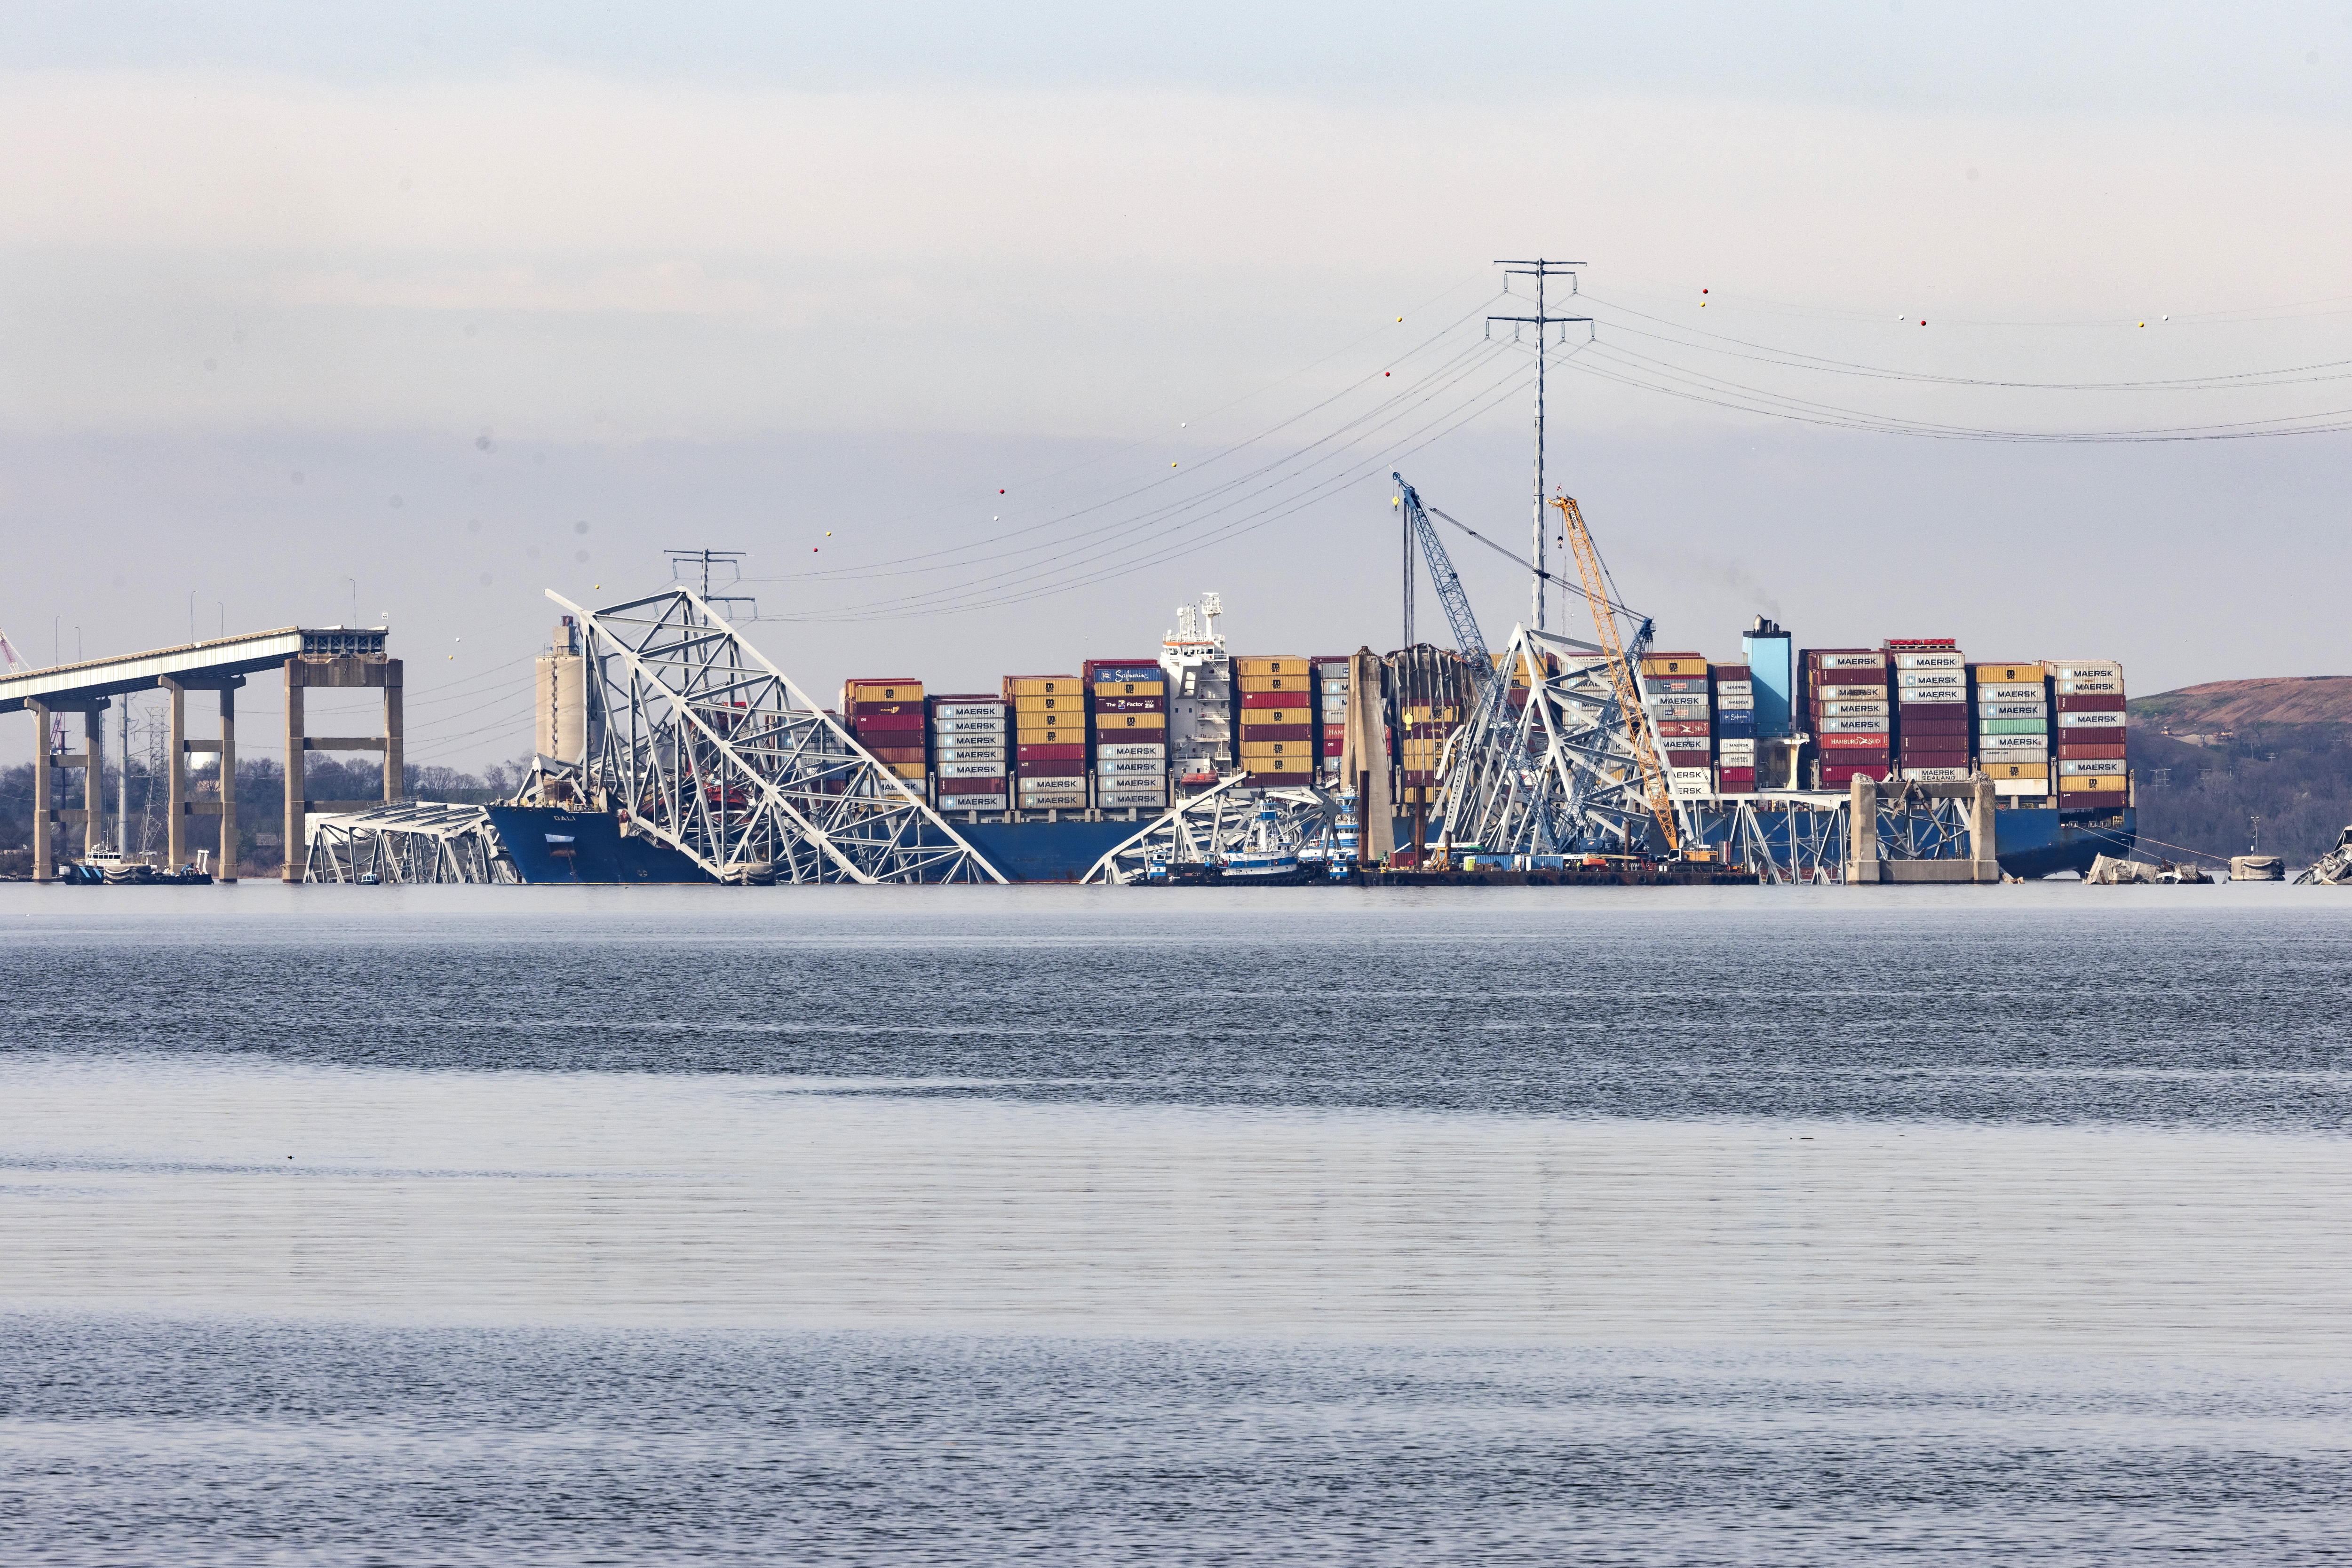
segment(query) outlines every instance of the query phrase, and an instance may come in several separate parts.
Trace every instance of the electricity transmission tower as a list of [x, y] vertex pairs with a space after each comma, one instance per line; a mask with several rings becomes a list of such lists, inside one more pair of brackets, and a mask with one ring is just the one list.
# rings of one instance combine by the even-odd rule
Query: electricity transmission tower
[[1589, 316], [1551, 316], [1547, 310], [1547, 283], [1553, 277], [1566, 277], [1571, 297], [1578, 292], [1575, 268], [1587, 264], [1537, 258], [1533, 260], [1498, 260], [1494, 264], [1505, 267], [1505, 290], [1508, 292], [1513, 277], [1534, 279], [1535, 313], [1530, 316], [1494, 316], [1486, 319], [1490, 335], [1496, 323], [1512, 323], [1515, 341], [1522, 327], [1532, 327], [1536, 338], [1537, 369], [1534, 422], [1534, 474], [1531, 553], [1531, 624], [1538, 632], [1547, 629], [1546, 564], [1546, 371], [1549, 329], [1556, 325], [1592, 322]]
[[750, 604], [750, 620], [761, 618], [756, 599], [747, 595], [713, 594], [712, 575], [714, 568], [728, 574], [718, 586], [730, 587], [740, 581], [740, 562], [748, 552], [703, 549], [669, 549], [667, 553], [671, 562], [673, 580], [687, 580], [686, 572], [698, 570], [701, 600], [707, 604]]

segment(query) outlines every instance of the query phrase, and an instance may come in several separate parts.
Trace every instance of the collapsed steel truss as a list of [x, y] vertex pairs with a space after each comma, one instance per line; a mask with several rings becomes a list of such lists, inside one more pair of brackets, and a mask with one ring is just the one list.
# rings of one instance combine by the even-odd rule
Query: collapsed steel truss
[[549, 592], [583, 627], [588, 671], [588, 750], [583, 788], [597, 806], [618, 812], [623, 830], [676, 848], [721, 882], [1003, 883], [1006, 879], [886, 765], [877, 759], [691, 590], [682, 586], [593, 612]]
[[[1658, 828], [1647, 800], [1636, 741], [1606, 658], [1585, 643], [1516, 626], [1495, 671], [1483, 682], [1473, 717], [1449, 739], [1439, 770], [1444, 779], [1433, 813], [1441, 844], [1484, 854], [1633, 853], [1654, 846]], [[1526, 679], [1524, 705], [1508, 700], [1515, 673]], [[1625, 654], [1637, 683], [1642, 642]]]
[[411, 801], [351, 813], [322, 814], [310, 817], [302, 879], [308, 883], [357, 883], [369, 877], [384, 885], [511, 883], [520, 880], [483, 806]]
[[1241, 772], [1173, 807], [1102, 855], [1080, 880], [1092, 884], [1141, 883], [1150, 865], [1216, 864], [1245, 847], [1260, 822], [1263, 807], [1270, 801], [1275, 810], [1274, 838], [1311, 859], [1335, 852], [1337, 827], [1344, 808], [1339, 798], [1313, 786], [1261, 789], [1252, 775]]

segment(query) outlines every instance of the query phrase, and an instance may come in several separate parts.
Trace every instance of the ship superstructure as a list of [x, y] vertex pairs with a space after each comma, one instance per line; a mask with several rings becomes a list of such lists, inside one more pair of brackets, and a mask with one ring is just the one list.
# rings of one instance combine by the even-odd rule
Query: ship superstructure
[[1236, 769], [1234, 668], [1217, 623], [1223, 611], [1220, 594], [1205, 591], [1196, 602], [1177, 607], [1177, 625], [1167, 632], [1159, 662], [1167, 677], [1168, 748], [1171, 781], [1180, 796], [1198, 793]]

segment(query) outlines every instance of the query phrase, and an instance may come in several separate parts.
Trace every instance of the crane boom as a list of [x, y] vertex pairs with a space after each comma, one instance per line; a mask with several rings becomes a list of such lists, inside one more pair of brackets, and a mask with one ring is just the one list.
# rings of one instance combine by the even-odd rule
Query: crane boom
[[1679, 856], [1679, 841], [1664, 774], [1658, 758], [1654, 738], [1620, 638], [1597, 551], [1575, 499], [1560, 495], [1550, 503], [1560, 511], [1564, 531], [1575, 553], [1598, 634], [1625, 720], [1627, 733], [1643, 776], [1645, 798], [1671, 851]]
[[1392, 473], [1405, 516], [1418, 540], [1432, 580], [1461, 653], [1475, 663], [1482, 685], [1493, 674], [1493, 661], [1457, 574], [1414, 487]]

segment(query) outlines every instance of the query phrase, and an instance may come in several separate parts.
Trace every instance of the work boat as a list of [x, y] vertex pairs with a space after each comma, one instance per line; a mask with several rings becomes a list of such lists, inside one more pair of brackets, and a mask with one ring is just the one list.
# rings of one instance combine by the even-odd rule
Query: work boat
[[1306, 873], [1297, 846], [1284, 843], [1279, 837], [1275, 805], [1271, 798], [1262, 799], [1258, 813], [1244, 848], [1229, 852], [1222, 861], [1220, 880], [1223, 882], [1268, 884], [1300, 881]]

